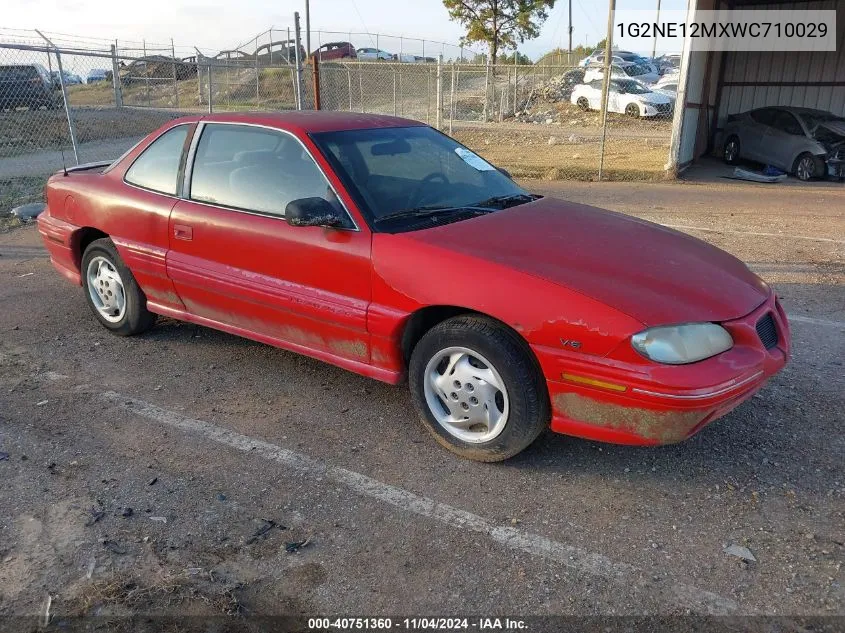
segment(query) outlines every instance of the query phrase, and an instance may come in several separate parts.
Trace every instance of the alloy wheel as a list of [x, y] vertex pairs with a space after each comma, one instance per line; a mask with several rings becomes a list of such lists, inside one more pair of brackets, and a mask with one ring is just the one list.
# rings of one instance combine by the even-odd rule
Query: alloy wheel
[[504, 380], [492, 364], [478, 352], [462, 347], [449, 347], [438, 352], [428, 361], [424, 374], [424, 396], [430, 411], [439, 424], [451, 435], [467, 443], [478, 443], [489, 442], [501, 434], [507, 423], [509, 411], [509, 399]]
[[112, 323], [116, 323], [123, 319], [126, 309], [126, 298], [123, 282], [115, 266], [106, 257], [96, 256], [89, 262], [86, 273], [87, 283], [89, 295], [94, 306], [103, 318]]

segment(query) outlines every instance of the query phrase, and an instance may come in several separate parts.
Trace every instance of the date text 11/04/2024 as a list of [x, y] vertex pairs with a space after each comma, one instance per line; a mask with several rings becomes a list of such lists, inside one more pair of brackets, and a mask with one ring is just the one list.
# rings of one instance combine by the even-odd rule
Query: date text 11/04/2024
[[397, 629], [412, 630], [527, 630], [527, 625], [524, 620], [516, 618], [482, 617], [475, 618], [415, 617], [394, 620], [390, 618], [308, 618], [308, 630], [321, 631], [384, 630]]

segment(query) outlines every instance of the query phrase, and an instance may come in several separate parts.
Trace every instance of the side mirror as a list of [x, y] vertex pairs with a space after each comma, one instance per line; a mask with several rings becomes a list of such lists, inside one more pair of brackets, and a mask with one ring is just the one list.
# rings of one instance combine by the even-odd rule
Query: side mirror
[[343, 219], [329, 202], [319, 197], [310, 197], [294, 200], [288, 203], [285, 209], [285, 219], [290, 226], [313, 226], [338, 227], [344, 224]]
[[510, 179], [513, 180], [511, 173], [507, 170], [503, 168], [497, 166], [497, 170], [505, 176]]

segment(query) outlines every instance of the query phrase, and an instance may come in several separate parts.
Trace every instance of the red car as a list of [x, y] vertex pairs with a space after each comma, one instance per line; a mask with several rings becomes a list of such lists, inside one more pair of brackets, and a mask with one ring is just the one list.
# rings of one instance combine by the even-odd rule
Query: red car
[[327, 61], [339, 59], [357, 59], [357, 52], [354, 46], [348, 42], [333, 42], [324, 44], [314, 51], [311, 55], [318, 58], [319, 61]]
[[294, 112], [281, 114], [221, 114], [183, 118], [166, 124], [102, 171], [83, 168], [51, 176], [46, 189], [47, 208], [39, 218], [39, 229], [57, 271], [82, 288], [97, 320], [117, 335], [133, 335], [151, 328], [158, 313], [280, 346], [392, 384], [408, 379], [412, 398], [426, 426], [441, 444], [464, 457], [488, 461], [506, 459], [527, 447], [545, 428], [580, 437], [625, 444], [654, 445], [681, 441], [750, 397], [787, 362], [791, 340], [786, 316], [772, 290], [736, 258], [693, 237], [632, 217], [528, 193], [502, 172], [456, 141], [421, 123], [393, 117], [329, 112]]

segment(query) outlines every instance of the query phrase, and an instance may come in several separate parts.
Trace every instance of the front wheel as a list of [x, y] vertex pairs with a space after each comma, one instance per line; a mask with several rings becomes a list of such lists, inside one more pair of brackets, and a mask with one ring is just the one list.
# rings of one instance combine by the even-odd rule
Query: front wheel
[[90, 308], [99, 321], [114, 334], [128, 336], [141, 333], [151, 328], [155, 324], [156, 316], [147, 310], [146, 297], [129, 270], [124, 264], [111, 240], [106, 238], [93, 241], [86, 249], [83, 256], [81, 269], [83, 289]]
[[635, 103], [629, 103], [625, 108], [625, 114], [632, 118], [640, 118], [640, 110], [639, 106]]
[[501, 461], [517, 454], [530, 445], [549, 424], [550, 406], [543, 376], [527, 345], [517, 334], [502, 324], [484, 317], [466, 315], [448, 319], [428, 331], [414, 348], [410, 361], [409, 380], [412, 398], [424, 424], [440, 444], [462, 457], [485, 462]]
[[799, 179], [803, 181], [808, 181], [823, 174], [824, 164], [821, 160], [806, 151], [800, 155], [796, 160], [793, 171], [794, 175]]
[[583, 111], [588, 111], [589, 109], [589, 102], [587, 98], [583, 97], [579, 97], [576, 102], [577, 106]]
[[740, 155], [740, 142], [738, 136], [732, 135], [725, 142], [723, 150], [723, 158], [725, 162], [730, 165], [738, 164]]

